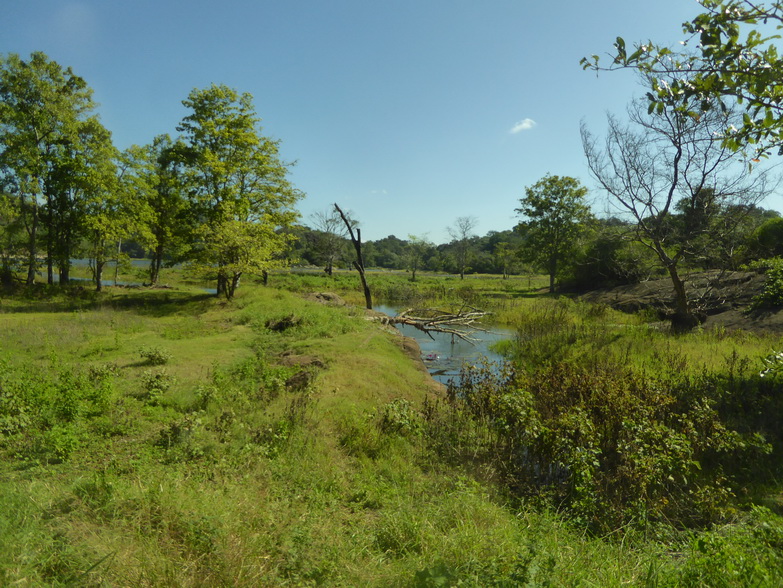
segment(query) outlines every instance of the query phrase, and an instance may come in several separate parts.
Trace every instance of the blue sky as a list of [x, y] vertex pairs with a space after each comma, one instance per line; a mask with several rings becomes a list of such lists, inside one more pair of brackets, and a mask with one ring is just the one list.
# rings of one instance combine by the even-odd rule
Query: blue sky
[[[699, 6], [694, 0], [610, 0], [543, 2], [516, 0], [268, 0], [80, 0], [28, 0], [5, 3], [0, 28], [0, 53], [17, 53], [24, 57], [38, 49], [84, 78], [94, 90], [103, 124], [112, 132], [117, 148], [150, 142], [156, 134], [176, 134], [175, 126], [187, 114], [181, 102], [192, 89], [220, 83], [252, 94], [265, 134], [280, 140], [283, 159], [297, 162], [290, 179], [308, 196], [299, 206], [305, 224], [314, 211], [324, 211], [335, 201], [361, 222], [364, 240], [413, 234], [439, 243], [447, 240], [446, 228], [459, 216], [475, 216], [478, 234], [508, 229], [517, 223], [514, 210], [525, 189], [547, 174], [575, 176], [592, 189], [579, 139], [579, 122], [584, 119], [596, 134], [604, 132], [606, 111], [622, 113], [629, 100], [642, 92], [631, 72], [597, 74], [582, 71], [578, 61], [585, 55], [608, 53], [616, 36], [674, 44], [682, 38], [680, 23], [698, 14]], [[596, 211], [603, 210], [601, 194], [591, 191]]]

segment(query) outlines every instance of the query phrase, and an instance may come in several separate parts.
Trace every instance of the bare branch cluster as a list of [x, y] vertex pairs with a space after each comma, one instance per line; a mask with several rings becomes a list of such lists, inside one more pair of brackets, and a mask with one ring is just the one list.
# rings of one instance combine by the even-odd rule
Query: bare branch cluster
[[476, 323], [491, 313], [468, 306], [464, 306], [455, 312], [432, 308], [426, 309], [406, 309], [390, 319], [390, 323], [395, 324], [408, 325], [425, 333], [432, 338], [432, 332], [445, 333], [475, 345], [479, 340], [474, 334], [481, 332], [486, 333], [490, 331]]

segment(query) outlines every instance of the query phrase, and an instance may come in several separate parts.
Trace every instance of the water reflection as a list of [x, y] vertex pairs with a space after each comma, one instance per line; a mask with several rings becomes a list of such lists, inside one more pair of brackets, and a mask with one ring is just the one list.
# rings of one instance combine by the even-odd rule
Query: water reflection
[[[434, 379], [445, 384], [450, 380], [458, 377], [463, 363], [474, 365], [480, 363], [482, 358], [486, 358], [492, 361], [501, 361], [505, 358], [490, 349], [493, 343], [513, 338], [514, 333], [511, 329], [491, 326], [492, 332], [474, 334], [480, 340], [474, 345], [446, 333], [432, 333], [432, 339], [426, 334], [410, 326], [403, 325], [398, 327], [402, 334], [416, 339], [421, 348], [423, 359]], [[374, 309], [393, 317], [399, 312], [398, 308], [386, 305], [376, 305]]]

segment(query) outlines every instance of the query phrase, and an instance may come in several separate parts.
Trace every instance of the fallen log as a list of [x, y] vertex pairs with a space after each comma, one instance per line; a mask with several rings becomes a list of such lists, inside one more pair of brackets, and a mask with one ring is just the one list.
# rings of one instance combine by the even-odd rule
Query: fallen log
[[480, 340], [473, 335], [480, 332], [486, 333], [490, 331], [476, 323], [491, 313], [467, 306], [463, 306], [460, 310], [455, 312], [432, 308], [426, 309], [406, 309], [388, 320], [390, 324], [407, 325], [426, 333], [431, 339], [434, 332], [449, 334], [474, 345]]

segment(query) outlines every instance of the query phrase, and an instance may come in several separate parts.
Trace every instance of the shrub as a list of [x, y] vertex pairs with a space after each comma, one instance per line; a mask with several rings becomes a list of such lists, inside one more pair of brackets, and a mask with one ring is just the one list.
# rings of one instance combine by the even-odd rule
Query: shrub
[[783, 258], [771, 258], [773, 259], [762, 260], [750, 265], [750, 269], [763, 270], [766, 274], [766, 280], [762, 292], [752, 300], [750, 310], [754, 310], [762, 308], [774, 308], [783, 306]]
[[560, 362], [523, 375], [488, 365], [464, 370], [459, 382], [449, 387], [446, 409], [425, 411], [429, 420], [428, 434], [435, 448], [462, 462], [478, 461], [488, 466], [515, 496], [536, 496], [564, 508], [574, 522], [598, 532], [612, 531], [633, 522], [638, 524], [669, 522], [679, 527], [699, 527], [718, 520], [733, 511], [733, 483], [742, 477], [751, 478], [770, 448], [761, 433], [738, 421], [736, 430], [731, 427], [723, 405], [735, 401], [730, 385], [718, 376], [706, 374], [694, 377], [674, 373], [656, 377], [644, 377], [627, 368], [610, 364], [587, 367]]
[[139, 351], [141, 358], [146, 361], [147, 364], [155, 366], [167, 364], [171, 359], [172, 355], [168, 352], [157, 347], [142, 347]]
[[144, 395], [150, 403], [154, 404], [158, 403], [162, 395], [168, 391], [176, 380], [165, 369], [154, 372], [146, 369], [142, 376], [142, 387], [144, 391]]

